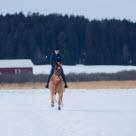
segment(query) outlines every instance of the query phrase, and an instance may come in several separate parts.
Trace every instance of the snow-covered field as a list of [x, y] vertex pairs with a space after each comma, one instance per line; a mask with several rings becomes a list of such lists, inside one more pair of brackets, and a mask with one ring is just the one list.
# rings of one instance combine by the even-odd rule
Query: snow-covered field
[[[122, 71], [127, 71], [136, 70], [136, 66], [125, 66], [113, 65], [105, 66], [107, 65], [103, 65], [95, 66], [97, 65], [87, 66], [83, 65], [69, 66], [64, 65], [63, 67], [65, 74], [74, 73], [116, 73]], [[49, 65], [42, 65], [36, 66], [36, 64], [33, 68], [33, 73], [36, 74], [49, 74], [50, 72], [51, 66]]]
[[64, 94], [64, 99], [63, 101], [64, 105], [61, 112], [57, 110], [57, 106], [53, 108], [50, 105], [50, 97], [49, 90], [0, 90], [0, 135], [3, 136], [136, 136], [136, 89], [100, 89], [84, 90], [86, 89], [78, 90], [73, 90], [67, 89]]

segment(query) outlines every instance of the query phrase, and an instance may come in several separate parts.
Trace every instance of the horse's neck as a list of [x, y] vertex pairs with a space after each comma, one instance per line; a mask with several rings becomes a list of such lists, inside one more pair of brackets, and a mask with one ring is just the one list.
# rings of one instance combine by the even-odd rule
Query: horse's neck
[[55, 69], [54, 74], [57, 76], [61, 75], [61, 70], [56, 70]]

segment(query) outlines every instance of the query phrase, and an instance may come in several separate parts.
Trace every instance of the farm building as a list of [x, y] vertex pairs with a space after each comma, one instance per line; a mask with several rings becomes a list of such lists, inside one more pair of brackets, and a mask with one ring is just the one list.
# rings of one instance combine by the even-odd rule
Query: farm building
[[31, 60], [27, 59], [17, 59], [13, 60], [0, 60], [0, 75], [5, 74], [17, 74], [26, 73], [30, 72], [28, 73], [33, 73], [33, 64]]

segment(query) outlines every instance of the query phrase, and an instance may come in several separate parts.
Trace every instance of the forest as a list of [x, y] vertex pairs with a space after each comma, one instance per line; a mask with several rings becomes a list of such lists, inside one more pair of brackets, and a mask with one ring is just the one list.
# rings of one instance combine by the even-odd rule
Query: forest
[[50, 57], [55, 47], [59, 47], [61, 53], [63, 57], [63, 65], [74, 65], [78, 64], [91, 65], [136, 65], [136, 23], [126, 19], [122, 20], [112, 19], [94, 20], [90, 20], [82, 16], [69, 15], [53, 14], [45, 15], [37, 13], [29, 13], [25, 15], [21, 12], [12, 14], [0, 15], [0, 59], [31, 59], [35, 65], [50, 64]]

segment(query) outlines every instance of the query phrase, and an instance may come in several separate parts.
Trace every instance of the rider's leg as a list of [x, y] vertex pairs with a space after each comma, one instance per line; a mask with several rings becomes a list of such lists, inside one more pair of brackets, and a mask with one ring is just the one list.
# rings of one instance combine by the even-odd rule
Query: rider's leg
[[52, 68], [50, 72], [50, 74], [48, 78], [47, 83], [45, 87], [48, 88], [49, 88], [49, 82], [54, 72], [54, 68]]
[[63, 87], [67, 88], [68, 88], [68, 87], [64, 73], [64, 72], [62, 68], [61, 73], [62, 77], [65, 84], [65, 86]]

